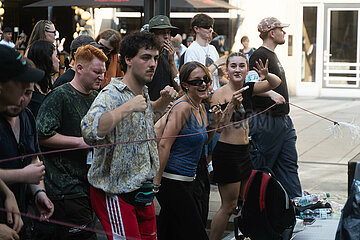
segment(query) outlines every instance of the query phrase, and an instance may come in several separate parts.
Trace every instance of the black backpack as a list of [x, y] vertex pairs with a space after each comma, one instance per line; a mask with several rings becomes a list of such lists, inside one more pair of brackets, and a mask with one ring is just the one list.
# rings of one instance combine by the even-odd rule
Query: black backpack
[[[270, 169], [266, 169], [262, 170], [253, 170], [251, 174], [245, 191], [245, 195], [240, 216], [234, 219], [234, 229], [236, 239], [243, 239], [244, 237], [248, 237], [252, 240], [290, 240], [292, 236], [292, 232], [296, 222], [294, 205], [288, 196], [285, 190], [279, 182], [275, 179], [274, 175]], [[240, 230], [243, 236], [239, 236], [238, 230]]]

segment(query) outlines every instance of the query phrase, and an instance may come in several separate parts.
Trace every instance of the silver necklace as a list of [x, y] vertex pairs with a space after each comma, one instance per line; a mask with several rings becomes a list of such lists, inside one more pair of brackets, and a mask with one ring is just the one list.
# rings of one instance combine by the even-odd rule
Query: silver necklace
[[191, 99], [187, 94], [188, 93], [185, 94], [187, 98], [189, 101], [188, 101], [192, 106], [194, 109], [199, 110], [199, 105], [198, 107], [193, 103]]

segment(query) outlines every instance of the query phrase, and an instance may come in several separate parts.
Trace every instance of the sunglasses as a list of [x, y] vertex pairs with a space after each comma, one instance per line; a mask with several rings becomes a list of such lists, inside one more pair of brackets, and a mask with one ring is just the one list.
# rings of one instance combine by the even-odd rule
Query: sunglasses
[[46, 32], [51, 33], [55, 35], [56, 35], [56, 30], [53, 31], [45, 30]]
[[203, 82], [206, 84], [210, 83], [210, 79], [209, 77], [205, 75], [203, 78], [204, 79], [197, 78], [193, 80], [187, 81], [185, 82], [188, 83], [189, 85], [196, 86], [200, 86], [204, 83]]
[[211, 25], [206, 25], [204, 26], [199, 26], [200, 28], [209, 29], [214, 27]]
[[112, 49], [110, 49], [104, 45], [100, 42], [97, 44], [101, 45], [100, 49], [104, 52], [105, 55], [110, 54], [112, 51]]

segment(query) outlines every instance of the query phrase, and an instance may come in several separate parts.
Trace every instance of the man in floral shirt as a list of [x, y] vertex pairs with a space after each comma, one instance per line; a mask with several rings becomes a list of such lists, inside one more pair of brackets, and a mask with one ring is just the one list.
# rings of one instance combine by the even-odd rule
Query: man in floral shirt
[[160, 93], [161, 97], [156, 102], [151, 102], [145, 84], [152, 81], [159, 53], [159, 47], [153, 35], [147, 32], [136, 32], [124, 38], [120, 48], [120, 63], [125, 74], [123, 78], [114, 78], [99, 94], [81, 123], [83, 137], [89, 145], [102, 144], [115, 144], [110, 146], [97, 148], [94, 155], [93, 162], [88, 174], [88, 179], [91, 186], [91, 199], [94, 210], [103, 225], [104, 230], [114, 235], [106, 237], [111, 240], [119, 237], [135, 239], [156, 239], [156, 229], [155, 214], [153, 202], [154, 188], [152, 180], [159, 168], [159, 161], [156, 140], [145, 140], [155, 138], [154, 123], [156, 119], [155, 113], [160, 116], [167, 106], [177, 95], [176, 91], [170, 86], [166, 86]]

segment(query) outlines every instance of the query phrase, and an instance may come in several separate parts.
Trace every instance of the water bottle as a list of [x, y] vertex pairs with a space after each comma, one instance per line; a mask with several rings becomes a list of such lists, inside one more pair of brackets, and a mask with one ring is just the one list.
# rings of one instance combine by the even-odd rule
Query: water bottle
[[293, 199], [293, 200], [297, 206], [306, 206], [311, 204], [315, 204], [319, 201], [324, 202], [326, 202], [328, 197], [330, 197], [330, 194], [328, 193], [321, 193], [317, 194], [303, 194], [303, 196], [301, 197], [297, 197]]

